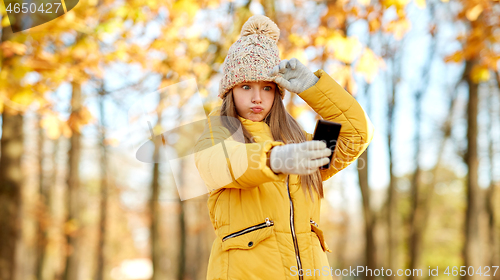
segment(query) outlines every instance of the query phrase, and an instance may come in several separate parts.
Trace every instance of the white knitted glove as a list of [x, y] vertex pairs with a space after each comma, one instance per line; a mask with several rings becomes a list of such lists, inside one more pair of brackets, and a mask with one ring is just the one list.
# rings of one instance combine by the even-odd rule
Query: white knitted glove
[[299, 94], [314, 85], [319, 79], [315, 74], [304, 65], [296, 58], [292, 58], [289, 60], [283, 60], [277, 65], [269, 72], [269, 76], [273, 77], [279, 73], [282, 73], [282, 76], [276, 76], [274, 80], [279, 86], [286, 89], [291, 92]]
[[274, 146], [271, 150], [270, 159], [270, 168], [276, 173], [292, 174], [305, 175], [310, 174], [318, 170], [319, 167], [328, 163], [331, 150], [327, 147], [325, 142], [317, 140], [313, 140], [300, 143], [295, 143], [278, 146]]

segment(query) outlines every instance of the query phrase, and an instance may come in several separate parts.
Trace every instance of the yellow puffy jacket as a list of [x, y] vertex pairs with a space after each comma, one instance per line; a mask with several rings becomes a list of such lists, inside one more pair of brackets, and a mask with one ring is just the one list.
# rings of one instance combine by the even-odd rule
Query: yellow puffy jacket
[[[207, 280], [224, 279], [333, 279], [326, 253], [331, 252], [324, 239], [320, 221], [320, 199], [313, 190], [314, 202], [303, 192], [297, 175], [275, 174], [266, 164], [268, 151], [273, 147], [284, 143], [273, 139], [268, 125], [264, 122], [256, 122], [240, 117], [240, 121], [253, 136], [257, 143], [242, 143], [234, 140], [228, 130], [220, 124], [209, 123], [195, 146], [195, 162], [199, 172], [209, 191], [208, 208], [211, 221], [217, 237], [213, 243], [209, 260], [207, 275]], [[367, 147], [373, 136], [374, 129], [369, 119], [357, 101], [324, 71], [320, 69], [314, 73], [319, 79], [316, 84], [298, 95], [324, 119], [342, 124], [333, 164], [329, 169], [321, 171], [323, 182], [357, 159]], [[215, 116], [220, 115], [220, 105], [208, 115]], [[313, 135], [304, 131], [307, 140], [312, 140]], [[220, 144], [223, 139], [226, 147]]]

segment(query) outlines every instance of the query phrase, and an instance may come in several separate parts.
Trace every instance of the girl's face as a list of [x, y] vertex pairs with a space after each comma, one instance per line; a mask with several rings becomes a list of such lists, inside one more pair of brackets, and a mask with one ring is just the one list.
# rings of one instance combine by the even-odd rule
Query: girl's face
[[244, 82], [233, 87], [233, 96], [237, 112], [242, 117], [257, 122], [262, 121], [268, 114], [273, 104], [275, 92], [277, 85], [271, 81], [260, 81], [258, 82]]

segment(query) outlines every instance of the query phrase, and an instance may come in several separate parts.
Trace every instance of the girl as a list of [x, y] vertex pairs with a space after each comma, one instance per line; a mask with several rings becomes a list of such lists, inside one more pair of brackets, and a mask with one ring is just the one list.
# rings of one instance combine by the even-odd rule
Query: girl
[[[256, 15], [249, 18], [242, 28], [240, 39], [231, 46], [223, 65], [224, 76], [221, 81], [219, 97], [223, 100], [222, 105], [210, 113], [208, 125], [195, 146], [195, 163], [209, 191], [208, 207], [210, 218], [216, 234], [209, 259], [207, 279], [333, 279], [326, 253], [331, 252], [324, 239], [320, 221], [320, 208], [323, 195], [323, 182], [353, 162], [367, 147], [373, 136], [372, 124], [357, 101], [323, 70], [312, 72], [295, 58], [280, 61], [277, 45], [279, 30], [275, 23], [265, 16]], [[283, 102], [285, 89], [296, 93], [316, 112], [325, 120], [341, 123], [342, 127], [333, 160], [329, 169], [323, 170], [318, 168], [329, 162], [330, 151], [322, 141], [312, 141], [312, 135], [303, 130], [296, 121], [285, 109]], [[237, 139], [239, 131], [243, 135]]]

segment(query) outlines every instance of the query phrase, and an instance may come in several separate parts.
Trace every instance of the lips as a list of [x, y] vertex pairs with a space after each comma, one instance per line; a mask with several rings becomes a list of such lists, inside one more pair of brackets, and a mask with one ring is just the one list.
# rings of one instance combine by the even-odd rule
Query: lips
[[251, 109], [254, 113], [258, 113], [264, 110], [263, 109], [263, 108], [259, 106], [255, 106], [257, 107], [252, 107]]

